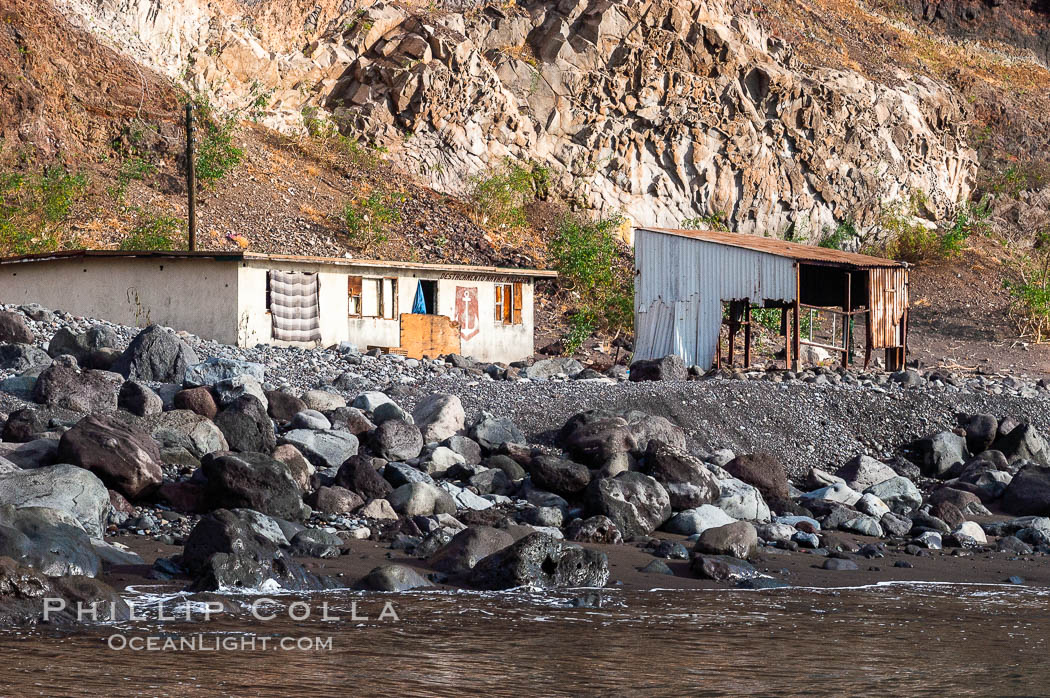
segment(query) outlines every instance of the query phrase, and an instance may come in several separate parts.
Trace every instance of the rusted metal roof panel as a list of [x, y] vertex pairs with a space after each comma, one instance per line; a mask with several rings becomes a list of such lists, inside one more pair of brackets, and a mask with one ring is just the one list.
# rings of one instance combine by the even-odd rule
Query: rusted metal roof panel
[[655, 228], [645, 228], [638, 231], [643, 230], [661, 234], [765, 253], [802, 262], [860, 269], [881, 268], [902, 268], [908, 266], [904, 263], [872, 256], [829, 249], [771, 238], [717, 231], [684, 230]]

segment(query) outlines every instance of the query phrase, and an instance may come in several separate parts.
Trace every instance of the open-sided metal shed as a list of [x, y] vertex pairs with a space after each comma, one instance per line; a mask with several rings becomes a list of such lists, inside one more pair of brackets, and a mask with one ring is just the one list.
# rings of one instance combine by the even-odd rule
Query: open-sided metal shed
[[[844, 365], [850, 361], [850, 335], [855, 321], [865, 319], [865, 365], [874, 349], [885, 349], [887, 367], [894, 371], [903, 366], [906, 357], [908, 313], [908, 265], [887, 259], [768, 238], [726, 232], [640, 228], [635, 233], [635, 359], [653, 359], [677, 353], [688, 363], [707, 369], [721, 360], [721, 327], [729, 326], [729, 356], [732, 363], [736, 332], [744, 329], [744, 363], [750, 365], [751, 309], [757, 307], [781, 309], [781, 333], [785, 338], [787, 366], [797, 368], [803, 344], [841, 353]], [[801, 313], [812, 309], [842, 317], [842, 344], [810, 341], [801, 338]]]

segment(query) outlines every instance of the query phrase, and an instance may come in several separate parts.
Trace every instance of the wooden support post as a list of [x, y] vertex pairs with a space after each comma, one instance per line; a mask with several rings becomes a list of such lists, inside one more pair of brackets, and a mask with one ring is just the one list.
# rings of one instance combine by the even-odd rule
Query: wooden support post
[[792, 313], [793, 325], [791, 342], [793, 343], [793, 369], [798, 372], [801, 366], [800, 355], [801, 348], [800, 325], [800, 312], [801, 294], [799, 265], [796, 261], [795, 267], [796, 293], [796, 297], [792, 307]]
[[197, 230], [196, 211], [196, 192], [193, 135], [193, 107], [192, 102], [187, 102], [185, 109], [186, 151], [186, 169], [188, 205], [188, 251], [196, 251], [196, 234]]
[[751, 364], [751, 342], [752, 338], [751, 334], [752, 330], [751, 325], [751, 308], [750, 301], [748, 301], [745, 312], [745, 324], [744, 347], [744, 364], [745, 368], [750, 368]]
[[842, 338], [843, 336], [843, 367], [848, 368], [849, 364], [850, 342], [850, 327], [852, 318], [851, 295], [851, 272], [846, 272], [845, 304], [844, 310], [847, 314], [844, 316]]
[[734, 364], [735, 356], [735, 339], [738, 326], [730, 320], [728, 335], [729, 335], [728, 359], [728, 363], [731, 368]]

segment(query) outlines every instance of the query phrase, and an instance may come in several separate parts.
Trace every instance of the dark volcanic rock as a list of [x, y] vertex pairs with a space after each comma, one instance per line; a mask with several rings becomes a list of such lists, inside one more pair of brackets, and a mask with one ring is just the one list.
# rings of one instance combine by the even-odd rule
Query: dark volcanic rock
[[335, 479], [335, 484], [358, 494], [367, 501], [374, 499], [383, 499], [392, 492], [393, 488], [378, 472], [374, 466], [372, 457], [356, 454], [343, 463], [338, 472]]
[[584, 519], [574, 519], [566, 529], [566, 538], [572, 541], [605, 544], [618, 544], [623, 542], [622, 535], [614, 522], [606, 516], [599, 515]]
[[772, 455], [765, 453], [756, 453], [739, 456], [723, 466], [731, 475], [755, 487], [766, 500], [787, 499], [789, 495], [787, 476], [783, 465]]
[[506, 589], [529, 586], [551, 589], [579, 587], [604, 587], [609, 577], [608, 561], [605, 554], [594, 550], [564, 544], [547, 534], [538, 532], [524, 537], [513, 544], [483, 559], [476, 564], [469, 577], [471, 585], [484, 589]]
[[631, 365], [629, 379], [634, 382], [647, 381], [684, 381], [688, 379], [688, 371], [681, 357], [673, 354], [659, 359], [636, 361]]
[[1028, 424], [1021, 424], [996, 440], [993, 445], [993, 449], [1001, 452], [1011, 464], [1020, 460], [1027, 460], [1043, 466], [1050, 466], [1050, 447], [1042, 435], [1032, 426]]
[[694, 553], [718, 555], [727, 555], [741, 559], [748, 559], [756, 552], [758, 544], [757, 532], [753, 525], [743, 520], [717, 527], [710, 528], [702, 532], [694, 547]]
[[276, 445], [276, 437], [273, 424], [261, 402], [255, 396], [243, 395], [232, 402], [215, 417], [214, 422], [219, 428], [232, 450], [251, 452], [272, 452]]
[[8, 311], [0, 311], [0, 342], [7, 343], [32, 344], [36, 338], [26, 324], [23, 316], [19, 313]]
[[452, 539], [433, 554], [428, 560], [428, 564], [437, 570], [452, 575], [463, 574], [473, 569], [479, 561], [505, 548], [514, 542], [513, 537], [505, 531], [487, 526], [472, 526], [457, 533]]
[[739, 581], [753, 579], [760, 576], [759, 572], [749, 563], [744, 560], [728, 556], [708, 555], [697, 555], [692, 558], [691, 569], [701, 577], [723, 582], [730, 581]]
[[678, 511], [695, 508], [716, 501], [720, 495], [719, 485], [713, 474], [704, 466], [703, 462], [685, 452], [666, 445], [659, 440], [649, 442], [645, 457], [646, 472], [663, 485], [668, 493], [672, 509]]
[[303, 518], [304, 511], [301, 492], [286, 465], [266, 454], [251, 452], [234, 453], [228, 452], [220, 452], [206, 455], [201, 461], [203, 473], [207, 479], [205, 490], [206, 505], [210, 508], [247, 508], [272, 516], [293, 520]]
[[526, 444], [525, 438], [514, 423], [508, 418], [495, 416], [483, 411], [478, 421], [471, 427], [470, 436], [485, 451], [491, 453], [508, 443], [515, 444]]
[[131, 342], [128, 347], [113, 365], [112, 369], [130, 379], [171, 383], [180, 383], [184, 378], [188, 367], [198, 363], [198, 358], [191, 347], [172, 333], [156, 325], [151, 325], [140, 332]]
[[412, 424], [396, 419], [391, 419], [384, 422], [368, 435], [368, 444], [375, 455], [390, 461], [405, 461], [418, 457], [424, 444], [419, 428]]
[[1001, 505], [1004, 510], [1012, 514], [1045, 516], [1050, 515], [1050, 467], [1033, 464], [1024, 467], [1015, 475], [1003, 494]]
[[279, 549], [273, 540], [257, 529], [249, 518], [225, 509], [220, 509], [202, 518], [193, 529], [184, 547], [181, 562], [194, 579], [189, 588], [195, 591], [229, 589], [258, 589], [263, 582], [272, 579], [287, 590], [317, 590], [336, 586], [332, 580], [308, 573], [300, 565]]
[[599, 411], [590, 411], [573, 415], [560, 430], [557, 444], [567, 451], [571, 457], [580, 462], [593, 467], [603, 467], [610, 463], [618, 463], [627, 468], [626, 455], [637, 448], [637, 442], [627, 422], [624, 418]]
[[613, 521], [620, 532], [626, 537], [649, 534], [669, 519], [672, 513], [668, 492], [654, 479], [638, 472], [624, 472], [614, 477], [595, 480], [588, 487], [584, 495], [588, 512], [593, 515], [604, 515]]
[[64, 433], [60, 440], [58, 456], [60, 461], [74, 464], [87, 469], [94, 473], [108, 486], [132, 500], [152, 492], [163, 480], [159, 447], [150, 435], [114, 416], [102, 415], [90, 415], [81, 420], [73, 427]]
[[210, 388], [205, 386], [180, 390], [174, 396], [173, 401], [176, 409], [188, 410], [209, 419], [213, 419], [218, 413], [218, 406]]
[[163, 409], [163, 401], [157, 393], [144, 383], [136, 380], [132, 380], [124, 383], [118, 394], [118, 407], [134, 415], [143, 417], [161, 413]]
[[265, 391], [268, 404], [268, 413], [273, 419], [282, 424], [289, 422], [295, 415], [307, 409], [306, 403], [296, 396], [282, 390]]
[[34, 366], [45, 366], [51, 364], [51, 357], [44, 351], [30, 344], [4, 344], [0, 345], [0, 368], [19, 374]]
[[34, 401], [45, 405], [58, 407], [82, 413], [94, 413], [111, 412], [116, 410], [118, 393], [124, 381], [120, 375], [106, 371], [92, 370], [79, 371], [76, 366], [57, 359], [38, 376], [34, 389]]
[[538, 487], [564, 497], [571, 497], [583, 491], [591, 481], [591, 474], [589, 469], [584, 465], [552, 456], [541, 455], [532, 459], [528, 471], [533, 483]]

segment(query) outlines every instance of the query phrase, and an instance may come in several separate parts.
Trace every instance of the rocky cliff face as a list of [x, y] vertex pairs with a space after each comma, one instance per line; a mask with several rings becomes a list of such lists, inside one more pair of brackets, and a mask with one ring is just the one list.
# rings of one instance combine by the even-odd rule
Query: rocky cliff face
[[883, 203], [923, 191], [931, 219], [942, 217], [969, 194], [977, 161], [962, 136], [967, 106], [945, 85], [931, 78], [902, 76], [888, 85], [846, 70], [802, 66], [788, 44], [768, 34], [750, 13], [739, 11], [733, 0], [594, 0], [524, 1], [505, 9], [454, 11], [383, 2], [372, 4], [333, 0], [256, 3], [140, 0], [54, 0], [115, 46], [171, 77], [212, 95], [221, 106], [238, 106], [265, 92], [271, 95], [266, 124], [286, 130], [300, 129], [304, 108], [314, 118], [330, 115], [342, 130], [386, 144], [395, 160], [443, 191], [461, 192], [473, 177], [507, 158], [536, 161], [550, 168], [561, 194], [587, 208], [606, 213], [622, 212], [637, 224], [674, 226], [691, 217], [723, 215], [732, 229], [757, 234], [804, 237], [848, 219], [863, 227], [874, 224]]

